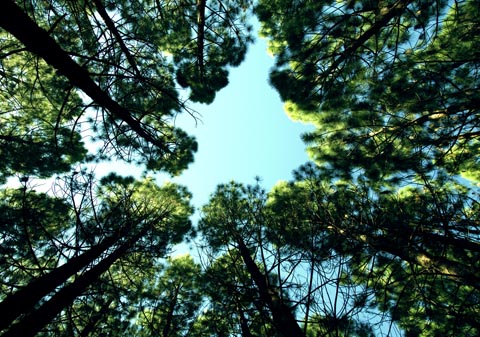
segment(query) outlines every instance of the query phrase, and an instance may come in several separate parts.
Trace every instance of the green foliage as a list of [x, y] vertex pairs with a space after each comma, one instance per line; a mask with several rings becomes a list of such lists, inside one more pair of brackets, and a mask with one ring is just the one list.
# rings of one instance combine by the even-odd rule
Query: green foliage
[[327, 317], [316, 316], [312, 318], [312, 322], [311, 326], [307, 331], [306, 337], [327, 336], [352, 337], [371, 337], [375, 336], [373, 332], [371, 327], [367, 324], [358, 323], [345, 318]]
[[[255, 318], [248, 306], [255, 303], [257, 312], [263, 303], [260, 296], [255, 296], [256, 289], [253, 278], [239, 254], [242, 240], [246, 243], [253, 258], [271, 285], [277, 285], [283, 299], [296, 307], [297, 318], [303, 322], [306, 335], [345, 336], [401, 335], [416, 336], [460, 335], [475, 336], [479, 327], [477, 322], [480, 273], [475, 263], [479, 258], [477, 200], [475, 190], [441, 176], [399, 188], [390, 185], [372, 184], [367, 180], [358, 178], [353, 181], [335, 179], [329, 171], [310, 163], [295, 172], [295, 181], [279, 183], [266, 195], [259, 186], [246, 186], [236, 183], [220, 185], [204, 209], [199, 228], [213, 253], [224, 252], [213, 264], [221, 263], [222, 275], [214, 279], [214, 286], [222, 308], [230, 310], [235, 317], [239, 317], [238, 304], [248, 315], [249, 328], [255, 326]], [[223, 300], [223, 292], [231, 295]]]
[[0, 43], [19, 50], [15, 55], [1, 56], [0, 101], [0, 123], [1, 127], [0, 140], [1, 147], [0, 154], [3, 159], [0, 164], [0, 181], [14, 174], [31, 175], [42, 177], [46, 177], [69, 170], [72, 164], [85, 159], [86, 151], [79, 131], [79, 127], [75, 125], [82, 109], [82, 103], [78, 94], [74, 91], [66, 80], [60, 77], [49, 67], [44, 62], [22, 50], [20, 46], [12, 41], [3, 32], [0, 36]]
[[[96, 279], [87, 278], [87, 291], [81, 291], [72, 302], [60, 308], [57, 318], [42, 330], [45, 334], [72, 335], [81, 334], [83, 330], [114, 333], [114, 329], [107, 328], [115, 322], [119, 333], [129, 328], [128, 320], [135, 318], [137, 311], [138, 296], [155, 291], [148, 282], [157, 279], [158, 260], [164, 257], [173, 244], [181, 242], [190, 230], [191, 224], [189, 218], [193, 211], [190, 204], [191, 194], [183, 187], [168, 183], [160, 188], [152, 179], [136, 180], [130, 177], [123, 177], [113, 174], [103, 178], [97, 186], [92, 175], [80, 172], [57, 181], [56, 198], [36, 193], [27, 187], [16, 190], [5, 190], [1, 208], [0, 234], [2, 239], [2, 278], [0, 299], [5, 300], [10, 295], [32, 286], [40, 277], [58, 271], [54, 282], [60, 282], [49, 293], [55, 289], [60, 292], [68, 287], [72, 289], [95, 268], [104, 264], [107, 272]], [[22, 324], [24, 320], [37, 312], [26, 306], [9, 329]], [[93, 251], [102, 247], [98, 254], [94, 255], [82, 266], [77, 258]], [[36, 306], [48, 305], [51, 300], [43, 295]], [[134, 296], [129, 292], [138, 287], [138, 293]], [[67, 272], [64, 267], [70, 265], [73, 269]]]
[[29, 190], [25, 187], [21, 189], [6, 189], [1, 191], [0, 216], [0, 235], [2, 244], [0, 249], [1, 253], [0, 274], [2, 279], [1, 288], [2, 297], [18, 287], [25, 285], [31, 278], [40, 276], [56, 266], [57, 260], [62, 255], [62, 248], [55, 241], [55, 237], [61, 237], [62, 233], [69, 228], [69, 207], [63, 200]]
[[265, 201], [265, 192], [259, 185], [255, 186], [246, 186], [232, 181], [227, 184], [222, 184], [218, 185], [208, 204], [202, 208], [203, 215], [198, 227], [203, 234], [208, 243], [209, 247], [213, 249], [221, 249], [235, 241], [236, 237], [240, 237], [247, 241], [255, 241], [261, 230], [263, 215], [263, 211], [262, 206]]
[[145, 285], [142, 290], [142, 297], [137, 299], [139, 301], [141, 310], [137, 313], [137, 317], [135, 323], [132, 327], [131, 333], [137, 336], [149, 336], [153, 335], [166, 336], [185, 336], [191, 331], [193, 322], [200, 307], [202, 298], [200, 279], [201, 273], [200, 266], [195, 263], [190, 255], [177, 257], [168, 259], [166, 265], [161, 273], [157, 273], [157, 280], [144, 280]]
[[[0, 184], [11, 178], [20, 176], [21, 188], [7, 188], [1, 191], [0, 216], [1, 267], [0, 304], [13, 312], [0, 323], [1, 335], [95, 336], [144, 335], [181, 336], [193, 331], [204, 333], [193, 326], [200, 322], [197, 313], [202, 302], [201, 269], [191, 258], [168, 259], [165, 267], [161, 262], [173, 244], [180, 243], [191, 231], [191, 196], [185, 187], [170, 183], [158, 186], [151, 177], [138, 180], [113, 173], [97, 182], [92, 173], [72, 168], [79, 164], [117, 159], [142, 166], [146, 172], [161, 171], [177, 176], [192, 162], [197, 146], [196, 140], [174, 124], [177, 113], [186, 112], [196, 117], [188, 102], [211, 103], [220, 89], [227, 85], [229, 68], [237, 66], [243, 61], [248, 45], [253, 41], [248, 16], [251, 4], [248, 0], [202, 1], [113, 1], [107, 0], [30, 2], [6, 0], [0, 14], [0, 157]], [[45, 194], [37, 193], [32, 187], [35, 178], [52, 178], [52, 189]]]
[[367, 1], [354, 2], [346, 1], [287, 1], [265, 0], [258, 3], [257, 12], [262, 24], [262, 34], [270, 39], [271, 48], [276, 58], [276, 66], [271, 74], [271, 81], [286, 103], [286, 110], [292, 118], [315, 124], [317, 130], [304, 136], [304, 140], [310, 145], [309, 153], [318, 164], [333, 168], [340, 177], [349, 177], [358, 170], [371, 180], [383, 180], [399, 174], [419, 173], [439, 169], [476, 180], [478, 175], [478, 97], [479, 4], [476, 0], [459, 2], [433, 1], [383, 2], [377, 5]]
[[[430, 336], [443, 335], [463, 335], [472, 336], [478, 333], [478, 325], [475, 320], [478, 304], [478, 285], [480, 273], [474, 262], [479, 258], [477, 202], [471, 195], [471, 191], [456, 183], [430, 181], [421, 188], [409, 186], [396, 190], [376, 190], [376, 186], [371, 186], [338, 181], [332, 184], [329, 176], [309, 165], [297, 172], [297, 182], [277, 185], [269, 196], [269, 204], [279, 221], [274, 233], [286, 232], [280, 242], [303, 254], [311, 254], [313, 260], [320, 259], [341, 269], [343, 276], [339, 279], [340, 293], [353, 305], [352, 314], [358, 310], [375, 322], [375, 309], [384, 315], [378, 322], [379, 326], [399, 327], [408, 335]], [[321, 329], [328, 329], [324, 320], [319, 319]], [[317, 271], [326, 275], [327, 269], [323, 267]], [[349, 323], [350, 317], [339, 317]], [[358, 321], [349, 327], [365, 323]], [[328, 318], [328, 314], [320, 317]]]
[[[101, 179], [97, 194], [102, 197], [98, 203], [95, 222], [91, 224], [92, 233], [100, 232], [102, 236], [106, 233], [114, 233], [119, 230], [120, 226], [127, 226], [130, 230], [129, 235], [148, 230], [137, 242], [136, 248], [148, 255], [151, 254], [158, 257], [165, 253], [165, 249], [171, 244], [180, 243], [191, 228], [191, 223], [189, 218], [194, 211], [190, 203], [191, 195], [185, 187], [170, 183], [166, 183], [162, 186], [158, 186], [151, 177], [140, 180], [135, 180], [131, 177], [122, 177], [115, 174], [111, 174]], [[100, 218], [101, 224], [97, 223]]]
[[[269, 50], [277, 60], [269, 81], [279, 92], [289, 117], [315, 124], [316, 130], [303, 136], [314, 163], [298, 168], [292, 182], [280, 182], [267, 194], [258, 183], [249, 187], [235, 182], [219, 185], [202, 212], [198, 226], [204, 248], [200, 266], [191, 256], [167, 257], [171, 247], [192, 233], [190, 195], [186, 188], [169, 182], [159, 187], [152, 178], [135, 179], [113, 173], [96, 181], [93, 175], [79, 170], [56, 180], [50, 193], [37, 193], [31, 186], [30, 176], [45, 178], [71, 171], [74, 164], [118, 158], [144, 166], [145, 170], [180, 174], [193, 160], [197, 141], [175, 126], [176, 114], [189, 109], [183, 99], [210, 104], [218, 91], [228, 84], [228, 68], [240, 64], [252, 39], [248, 19], [250, 0], [112, 1], [108, 0], [31, 2], [6, 0], [0, 17], [0, 146], [0, 183], [13, 176], [20, 177], [21, 187], [3, 189], [0, 204], [0, 305], [14, 301], [15, 316], [0, 324], [0, 333], [10, 336], [53, 308], [52, 321], [34, 332], [42, 336], [263, 336], [475, 336], [479, 334], [480, 258], [478, 185], [479, 179], [479, 94], [480, 6], [477, 0], [449, 1], [357, 1], [259, 0], [254, 9], [261, 23], [261, 34], [269, 39]], [[99, 152], [86, 152], [92, 141]]]
[[[225, 287], [227, 291], [248, 315], [248, 326], [255, 332], [254, 326], [274, 327], [279, 335], [283, 333], [276, 319], [273, 303], [278, 300], [287, 307], [294, 307], [297, 320], [303, 322], [303, 330], [308, 333], [321, 332], [327, 335], [351, 335], [355, 333], [361, 335], [370, 331], [372, 323], [362, 322], [361, 313], [365, 308], [365, 303], [352, 300], [363, 295], [363, 289], [343, 275], [349, 272], [350, 254], [360, 247], [354, 240], [337, 235], [343, 222], [349, 221], [359, 204], [349, 198], [359, 194], [347, 191], [342, 184], [329, 187], [311, 177], [310, 181], [304, 180], [297, 183], [280, 183], [267, 195], [259, 185], [246, 186], [236, 183], [220, 185], [208, 204], [204, 207], [199, 229], [212, 252], [225, 252], [216, 259], [229, 265], [224, 267], [223, 278], [216, 278], [218, 293]], [[265, 278], [273, 297], [269, 300], [264, 297], [257, 277]], [[243, 256], [242, 244], [246, 245], [259, 271], [255, 272]], [[254, 313], [265, 310], [267, 321], [258, 326]], [[222, 299], [223, 308], [228, 305], [232, 299]], [[231, 309], [238, 316], [238, 310]], [[252, 311], [252, 303], [256, 309]]]
[[[477, 266], [479, 247], [477, 210], [478, 206], [479, 80], [479, 2], [475, 0], [454, 2], [440, 1], [315, 1], [263, 0], [257, 4], [256, 12], [261, 22], [261, 33], [269, 39], [270, 50], [277, 60], [270, 79], [284, 101], [287, 113], [294, 119], [314, 124], [317, 130], [304, 135], [309, 154], [316, 164], [303, 167], [297, 172], [295, 182], [276, 186], [268, 202], [278, 220], [274, 233], [286, 232], [278, 242], [298, 252], [305, 252], [309, 242], [318, 247], [318, 256], [333, 262], [335, 254], [343, 259], [341, 284], [363, 290], [346, 296], [360, 305], [353, 308], [368, 311], [367, 317], [381, 326], [380, 332], [389, 335], [398, 329], [407, 336], [475, 336], [480, 328], [474, 317], [478, 314], [479, 271]], [[290, 239], [298, 231], [301, 239]], [[318, 316], [327, 321], [330, 314]]]
[[[18, 172], [44, 176], [68, 171], [73, 163], [84, 160], [86, 154], [82, 141], [86, 134], [98, 143], [99, 153], [90, 155], [89, 159], [104, 160], [108, 158], [116, 158], [143, 165], [148, 170], [163, 170], [176, 176], [190, 164], [197, 149], [196, 140], [174, 125], [175, 115], [184, 110], [193, 115], [181, 97], [186, 90], [192, 100], [211, 104], [217, 92], [228, 83], [228, 67], [240, 64], [252, 39], [247, 17], [249, 4], [245, 1], [134, 1], [54, 1], [47, 4], [19, 2], [19, 6], [9, 0], [0, 24], [10, 34], [2, 33], [0, 41], [0, 54], [2, 109], [2, 152], [11, 160], [2, 164], [2, 174], [9, 175]], [[16, 26], [18, 22], [34, 32], [27, 34]], [[187, 90], [176, 88], [176, 81]], [[31, 159], [26, 163], [21, 154]], [[87, 95], [80, 95], [79, 88]], [[18, 41], [25, 43], [25, 49]], [[17, 15], [16, 22], [11, 21]]]

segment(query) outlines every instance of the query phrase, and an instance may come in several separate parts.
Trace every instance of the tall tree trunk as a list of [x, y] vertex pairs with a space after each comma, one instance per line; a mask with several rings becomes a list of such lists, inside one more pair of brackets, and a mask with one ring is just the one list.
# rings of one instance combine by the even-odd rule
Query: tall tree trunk
[[61, 289], [40, 307], [29, 314], [10, 327], [1, 337], [33, 337], [37, 333], [65, 308], [69, 305], [91, 285], [96, 282], [101, 275], [108, 270], [113, 263], [126, 254], [127, 251], [147, 232], [147, 228], [142, 231], [122, 244], [115, 250], [89, 270], [79, 277], [74, 281]]
[[205, 29], [205, 18], [206, 0], [197, 0], [197, 27], [198, 25], [197, 32], [197, 59], [199, 70], [200, 80], [203, 80], [204, 72], [204, 57]]
[[282, 302], [277, 292], [268, 284], [266, 276], [261, 272], [252, 257], [242, 238], [237, 236], [236, 241], [243, 260], [251, 276], [259, 291], [260, 298], [268, 307], [272, 313], [273, 323], [280, 335], [287, 337], [305, 337], [290, 308], [286, 304]]
[[26, 313], [31, 312], [37, 303], [44, 297], [55, 290], [59, 286], [64, 283], [72, 276], [91, 263], [103, 253], [115, 244], [126, 230], [126, 228], [116, 234], [105, 239], [97, 245], [80, 255], [73, 257], [61, 266], [53, 270], [49, 273], [36, 278], [23, 288], [5, 298], [0, 304], [0, 311], [2, 315], [0, 322], [0, 330], [7, 328], [19, 315]]
[[179, 285], [175, 287], [175, 288], [173, 296], [169, 304], [169, 306], [168, 310], [165, 324], [162, 331], [162, 337], [168, 337], [170, 334], [173, 321], [174, 311], [178, 301], [178, 297], [180, 290], [181, 286]]

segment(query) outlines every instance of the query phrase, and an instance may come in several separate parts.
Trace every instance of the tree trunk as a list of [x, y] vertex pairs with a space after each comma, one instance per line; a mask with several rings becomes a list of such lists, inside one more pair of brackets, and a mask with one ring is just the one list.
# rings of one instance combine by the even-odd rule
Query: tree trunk
[[105, 239], [101, 242], [84, 253], [70, 259], [66, 263], [47, 274], [41, 276], [31, 281], [28, 285], [5, 298], [0, 304], [0, 311], [2, 314], [2, 318], [0, 321], [0, 330], [7, 328], [16, 318], [22, 314], [33, 311], [35, 304], [58, 287], [64, 283], [72, 276], [91, 263], [104, 252], [114, 245], [126, 230], [124, 230], [111, 237]]
[[205, 18], [206, 0], [197, 0], [197, 23], [198, 27], [197, 32], [197, 60], [199, 68], [200, 80], [203, 80], [204, 70], [203, 71], [204, 63], [204, 59], [203, 55], [204, 51], [205, 27]]
[[179, 294], [181, 286], [179, 285], [175, 287], [175, 288], [173, 296], [169, 304], [169, 306], [168, 310], [165, 324], [162, 331], [162, 337], [168, 337], [170, 334], [173, 321], [174, 311], [177, 304]]
[[146, 233], [147, 229], [144, 230], [125, 242], [109, 255], [71, 283], [61, 289], [39, 308], [35, 310], [13, 325], [1, 337], [32, 337], [36, 334], [65, 308], [69, 305], [100, 277], [103, 273], [107, 271], [113, 263], [126, 254], [129, 248], [131, 247]]
[[248, 249], [242, 239], [237, 236], [236, 240], [240, 253], [249, 272], [259, 291], [260, 298], [268, 307], [272, 313], [273, 323], [279, 334], [286, 337], [305, 337], [305, 336], [298, 324], [290, 308], [282, 302], [278, 294], [272, 287], [268, 285], [266, 276], [261, 272], [252, 258]]

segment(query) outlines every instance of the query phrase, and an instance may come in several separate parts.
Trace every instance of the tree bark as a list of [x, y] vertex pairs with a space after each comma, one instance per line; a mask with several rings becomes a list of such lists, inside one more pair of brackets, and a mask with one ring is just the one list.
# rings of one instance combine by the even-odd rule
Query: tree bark
[[170, 334], [173, 321], [175, 307], [176, 307], [181, 286], [179, 285], [175, 287], [175, 290], [172, 298], [169, 304], [166, 320], [165, 324], [162, 331], [162, 337], [168, 337]]
[[290, 308], [286, 304], [282, 302], [276, 291], [268, 284], [266, 276], [261, 272], [251, 256], [249, 251], [244, 242], [243, 239], [237, 236], [236, 241], [243, 260], [251, 276], [259, 291], [260, 298], [268, 307], [272, 313], [273, 323], [279, 334], [286, 337], [305, 337]]
[[114, 235], [107, 238], [81, 255], [72, 258], [67, 262], [61, 266], [53, 270], [49, 273], [36, 278], [23, 288], [5, 298], [0, 304], [0, 311], [2, 314], [2, 318], [0, 321], [0, 330], [7, 328], [16, 318], [22, 314], [27, 313], [32, 311], [35, 305], [39, 301], [44, 297], [55, 290], [59, 286], [64, 283], [72, 276], [91, 263], [104, 252], [114, 245], [125, 231], [124, 230]]
[[13, 325], [1, 337], [32, 337], [36, 334], [66, 307], [69, 305], [91, 285], [98, 280], [101, 275], [109, 269], [111, 265], [127, 253], [128, 249], [130, 248], [146, 233], [147, 228], [125, 242], [109, 255], [71, 283], [61, 289], [39, 308], [35, 310]]
[[197, 0], [197, 27], [198, 25], [197, 32], [197, 59], [199, 67], [200, 75], [202, 78], [204, 74], [203, 66], [204, 68], [204, 59], [203, 55], [204, 51], [205, 29], [205, 20], [206, 0]]

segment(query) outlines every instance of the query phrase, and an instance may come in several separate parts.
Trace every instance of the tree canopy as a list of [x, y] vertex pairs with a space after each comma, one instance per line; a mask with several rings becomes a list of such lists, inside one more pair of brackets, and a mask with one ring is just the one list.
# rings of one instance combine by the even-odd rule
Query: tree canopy
[[[52, 1], [46, 2], [9, 0], [2, 3], [0, 13], [0, 138], [1, 146], [0, 183], [20, 179], [20, 187], [3, 187], [0, 219], [1, 261], [0, 332], [2, 336], [65, 335], [120, 335], [127, 332], [138, 333], [128, 322], [138, 317], [139, 324], [150, 315], [141, 308], [147, 299], [141, 296], [156, 291], [162, 264], [174, 244], [179, 243], [191, 232], [191, 196], [185, 187], [169, 183], [160, 185], [152, 178], [137, 179], [116, 174], [96, 178], [84, 164], [112, 159], [135, 163], [149, 175], [159, 171], [178, 176], [192, 161], [197, 147], [196, 140], [174, 124], [178, 113], [187, 113], [196, 118], [188, 102], [211, 103], [219, 90], [228, 84], [228, 68], [240, 64], [252, 39], [250, 25], [247, 21], [248, 3], [243, 1]], [[48, 193], [34, 191], [37, 178], [49, 178], [53, 185]], [[195, 313], [195, 304], [179, 303], [179, 307], [172, 305], [167, 318], [189, 306], [187, 318]], [[179, 319], [172, 317], [169, 325], [162, 328], [165, 336], [170, 336]], [[132, 289], [138, 289], [137, 295], [130, 294]], [[167, 269], [176, 267], [175, 260]], [[156, 314], [151, 320], [163, 317]]]
[[[0, 7], [0, 241], [0, 336], [62, 336], [263, 337], [478, 336], [480, 332], [480, 164], [479, 160], [480, 34], [480, 1], [400, 0], [373, 1], [249, 0], [22, 1], [4, 0]], [[279, 92], [290, 118], [313, 124], [314, 130], [303, 136], [312, 161], [298, 168], [290, 181], [280, 181], [267, 192], [259, 179], [253, 184], [221, 181], [207, 203], [200, 208], [198, 223], [192, 224], [192, 196], [185, 186], [155, 180], [157, 171], [179, 176], [194, 159], [197, 141], [174, 123], [180, 112], [196, 117], [190, 103], [212, 103], [217, 92], [228, 85], [228, 69], [242, 64], [256, 24], [276, 62], [270, 73], [270, 84]], [[86, 168], [88, 163], [112, 160], [136, 163], [145, 173], [140, 177], [124, 176], [115, 171], [99, 178]], [[171, 255], [173, 245], [195, 239], [197, 254]], [[35, 179], [47, 179], [52, 188], [42, 192], [36, 190]]]
[[[172, 124], [175, 114], [189, 109], [175, 83], [189, 89], [190, 100], [211, 103], [216, 92], [227, 84], [228, 66], [236, 66], [243, 60], [248, 44], [251, 40], [250, 29], [242, 9], [246, 6], [242, 1], [230, 1], [218, 3], [173, 1], [160, 2], [146, 1], [123, 2], [93, 1], [55, 1], [43, 4], [38, 2], [17, 4], [9, 0], [2, 5], [0, 24], [2, 28], [2, 102], [5, 106], [2, 113], [6, 125], [12, 124], [2, 137], [3, 147], [13, 155], [31, 144], [37, 147], [44, 147], [51, 143], [66, 167], [70, 161], [82, 159], [81, 133], [90, 132], [93, 139], [101, 142], [103, 158], [111, 153], [118, 158], [143, 164], [150, 170], [163, 170], [177, 175], [191, 162], [197, 145], [193, 138]], [[20, 167], [28, 172], [49, 174], [48, 161], [42, 157]], [[27, 122], [34, 123], [44, 109], [46, 118], [38, 127], [24, 131], [9, 120], [21, 115]]]
[[[310, 237], [301, 224], [312, 223], [327, 246], [321, 253], [328, 254], [328, 245], [347, 262], [341, 284], [355, 284], [357, 289], [364, 289], [358, 303], [369, 311], [367, 318], [379, 313], [382, 326], [374, 329], [376, 335], [392, 335], [392, 329], [405, 336], [476, 335], [479, 327], [474, 318], [478, 313], [478, 249], [480, 241], [478, 236], [479, 118], [479, 1], [287, 1], [264, 0], [257, 3], [256, 12], [261, 22], [261, 34], [269, 38], [270, 50], [277, 62], [269, 78], [285, 102], [285, 109], [291, 118], [315, 124], [315, 130], [303, 136], [314, 164], [298, 169], [294, 182], [272, 191], [276, 213], [285, 212], [286, 207], [296, 207], [294, 216], [285, 217], [285, 228], [293, 234], [301, 230], [301, 239]], [[305, 250], [303, 239], [290, 242], [286, 233], [280, 242]]]
[[257, 11], [262, 24], [262, 34], [270, 38], [270, 48], [276, 57], [276, 66], [271, 75], [271, 81], [286, 102], [286, 109], [292, 118], [314, 123], [317, 127], [315, 131], [305, 136], [313, 159], [321, 165], [329, 165], [340, 173], [349, 174], [358, 168], [370, 179], [385, 179], [397, 175], [444, 169], [450, 174], [460, 174], [478, 181], [478, 130], [479, 44], [478, 23], [479, 5], [477, 1], [357, 1], [266, 1], [259, 1]]

